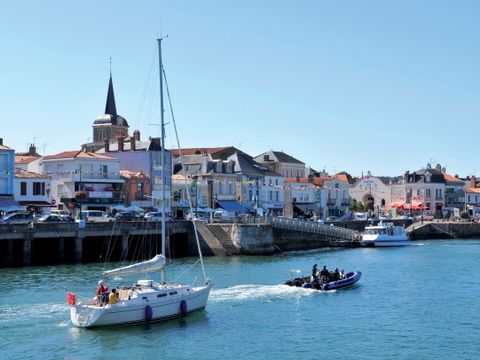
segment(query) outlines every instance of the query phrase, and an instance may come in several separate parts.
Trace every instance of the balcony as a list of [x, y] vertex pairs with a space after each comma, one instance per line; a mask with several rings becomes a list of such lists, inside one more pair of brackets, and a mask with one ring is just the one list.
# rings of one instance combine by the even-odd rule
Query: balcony
[[[82, 192], [76, 192], [74, 197], [78, 203], [84, 203], [93, 204], [106, 205], [120, 203], [125, 201], [125, 193], [121, 191], [114, 191], [108, 192], [108, 197], [105, 191], [101, 193], [103, 194], [99, 194], [99, 192], [88, 192], [84, 191]], [[70, 203], [71, 197], [67, 197], [65, 193], [63, 193], [60, 199], [61, 202], [66, 204]]]

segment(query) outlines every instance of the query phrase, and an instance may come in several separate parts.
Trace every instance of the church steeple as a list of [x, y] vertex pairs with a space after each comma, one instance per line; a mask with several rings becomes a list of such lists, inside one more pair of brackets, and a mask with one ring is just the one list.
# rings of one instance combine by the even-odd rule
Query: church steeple
[[107, 97], [105, 112], [105, 114], [109, 114], [114, 116], [115, 118], [117, 115], [115, 100], [113, 87], [112, 76], [110, 72], [110, 76], [109, 83]]

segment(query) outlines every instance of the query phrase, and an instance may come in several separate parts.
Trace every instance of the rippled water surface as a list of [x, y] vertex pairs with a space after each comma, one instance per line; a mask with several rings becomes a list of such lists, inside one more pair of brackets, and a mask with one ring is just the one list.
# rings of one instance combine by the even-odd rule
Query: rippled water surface
[[[217, 359], [480, 359], [480, 326], [478, 312], [480, 297], [480, 278], [479, 274], [480, 240], [458, 241], [426, 241], [407, 248], [326, 250], [290, 254], [286, 256], [206, 258], [207, 272], [215, 283], [206, 311], [181, 319], [155, 324], [92, 330], [74, 328], [69, 320], [69, 310], [65, 300], [65, 290], [76, 292], [80, 298], [93, 297], [103, 264], [12, 269], [0, 269], [0, 359], [89, 359], [94, 358]], [[363, 277], [357, 285], [348, 289], [323, 293], [278, 285], [290, 277], [290, 270], [299, 269], [309, 275], [313, 263], [363, 272]], [[169, 275], [176, 276], [195, 259], [173, 261], [169, 268]], [[121, 279], [110, 280], [111, 285], [121, 284]], [[128, 285], [134, 279], [123, 279]]]

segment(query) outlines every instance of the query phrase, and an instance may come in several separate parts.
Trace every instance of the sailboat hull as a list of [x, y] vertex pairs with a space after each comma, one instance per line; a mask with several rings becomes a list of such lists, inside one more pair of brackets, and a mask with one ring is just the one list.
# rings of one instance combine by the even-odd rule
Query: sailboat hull
[[99, 306], [95, 304], [88, 303], [72, 306], [71, 311], [71, 321], [75, 326], [88, 328], [101, 326], [124, 325], [141, 323], [165, 321], [171, 319], [186, 316], [194, 312], [203, 310], [206, 306], [211, 286], [209, 284], [203, 287], [193, 288], [185, 286], [169, 288], [151, 289], [144, 291], [139, 291], [137, 296], [131, 299], [121, 300], [117, 303], [112, 305]]

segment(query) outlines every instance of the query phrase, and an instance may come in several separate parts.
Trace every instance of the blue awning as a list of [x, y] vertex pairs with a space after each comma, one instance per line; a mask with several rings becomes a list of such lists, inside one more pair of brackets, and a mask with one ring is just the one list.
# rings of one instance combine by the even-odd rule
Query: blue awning
[[9, 212], [15, 211], [19, 211], [23, 210], [22, 206], [16, 201], [11, 197], [0, 197], [0, 211]]
[[233, 200], [221, 200], [217, 201], [217, 204], [225, 210], [231, 212], [238, 212], [242, 213], [248, 211], [248, 209], [244, 206], [237, 202]]

